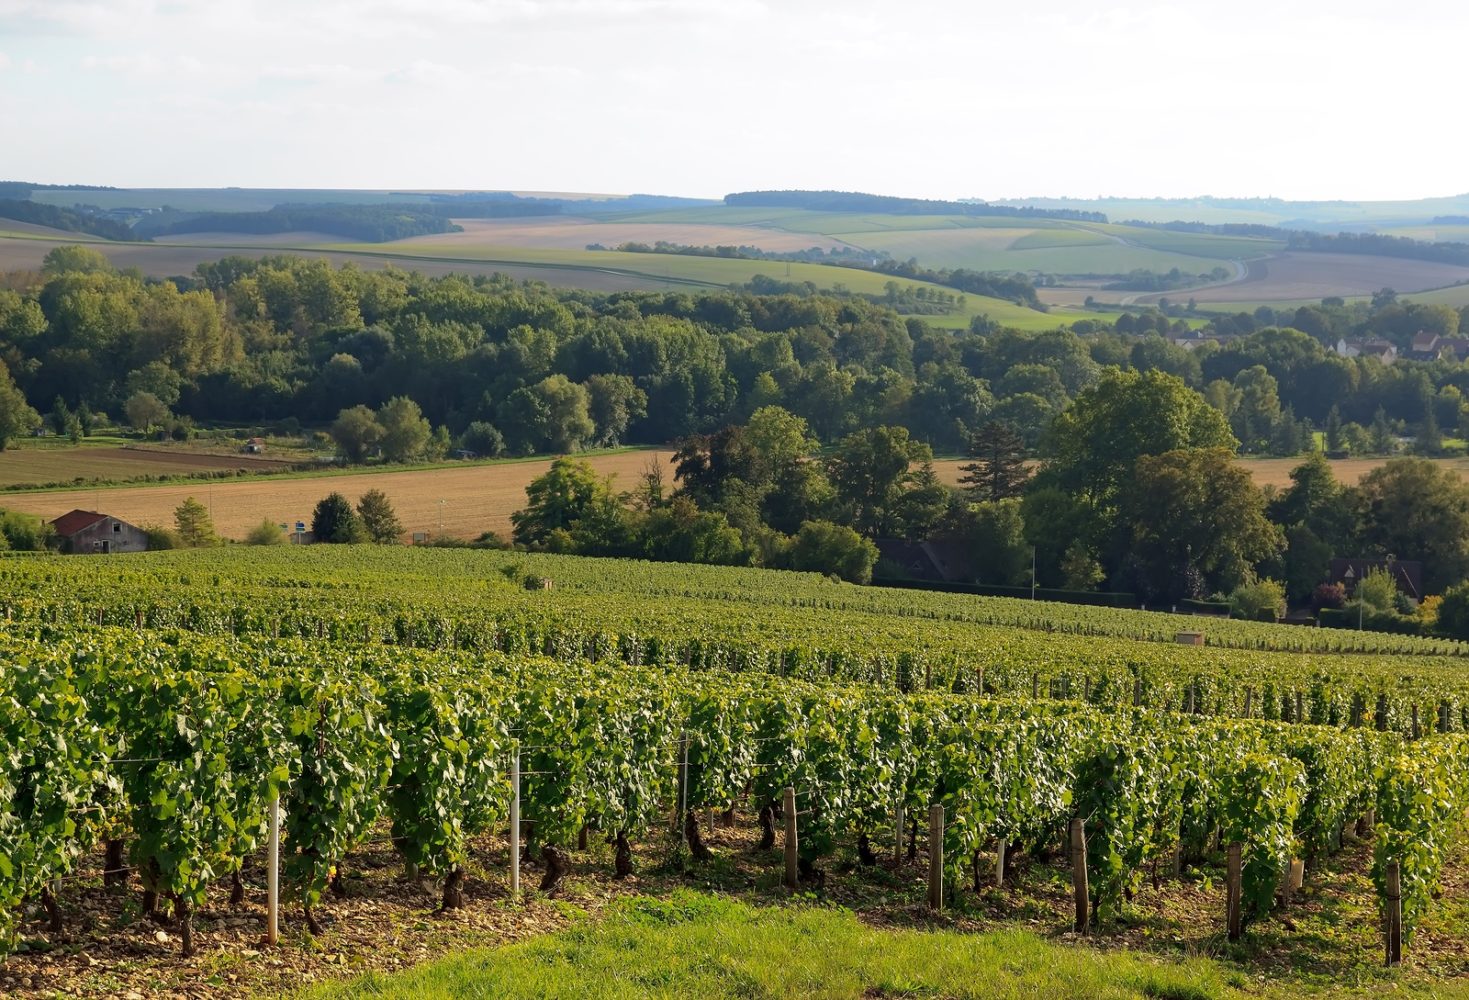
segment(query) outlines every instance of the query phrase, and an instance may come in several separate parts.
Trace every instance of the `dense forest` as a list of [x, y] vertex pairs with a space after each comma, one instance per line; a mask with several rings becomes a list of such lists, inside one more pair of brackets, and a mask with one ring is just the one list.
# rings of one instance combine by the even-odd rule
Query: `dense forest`
[[462, 228], [450, 222], [446, 214], [421, 210], [414, 206], [329, 203], [325, 204], [285, 204], [260, 212], [181, 213], [169, 210], [146, 216], [136, 223], [132, 231], [148, 237], [187, 233], [214, 232], [268, 234], [297, 231], [326, 233], [362, 242], [383, 242], [421, 235], [458, 231]]
[[15, 199], [0, 199], [0, 220], [10, 219], [65, 231], [93, 235], [112, 240], [132, 240], [139, 239], [125, 223], [47, 204]]

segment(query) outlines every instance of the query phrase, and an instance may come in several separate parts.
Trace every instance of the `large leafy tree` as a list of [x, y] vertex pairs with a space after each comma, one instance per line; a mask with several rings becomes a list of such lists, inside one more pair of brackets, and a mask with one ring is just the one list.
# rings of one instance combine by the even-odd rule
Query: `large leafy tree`
[[1320, 452], [1311, 452], [1291, 473], [1291, 485], [1271, 500], [1267, 512], [1270, 519], [1285, 530], [1286, 546], [1280, 566], [1275, 568], [1286, 584], [1288, 596], [1296, 600], [1305, 599], [1324, 578], [1332, 555], [1351, 555], [1355, 549], [1357, 506], [1355, 492], [1342, 486], [1335, 478], [1329, 464]]
[[139, 432], [146, 433], [166, 422], [170, 416], [169, 409], [160, 399], [150, 392], [140, 391], [134, 393], [127, 399], [124, 410], [130, 425]]
[[42, 419], [37, 411], [28, 404], [24, 395], [15, 384], [4, 364], [0, 362], [0, 450], [4, 450], [8, 443], [17, 437], [31, 432], [41, 425]]
[[377, 449], [383, 437], [383, 428], [373, 411], [361, 404], [341, 411], [330, 429], [331, 437], [344, 457], [353, 462], [362, 462]]
[[594, 441], [596, 428], [590, 414], [590, 395], [586, 387], [572, 382], [564, 375], [556, 373], [532, 385], [516, 389], [499, 408], [497, 424], [516, 450], [524, 454], [545, 453], [563, 454], [583, 449]]
[[947, 497], [932, 475], [932, 453], [928, 445], [913, 439], [906, 428], [885, 426], [856, 432], [841, 440], [828, 462], [828, 472], [838, 500], [847, 510], [850, 522], [859, 532], [871, 536], [903, 534], [906, 526], [925, 520], [931, 525], [942, 513]]
[[1145, 372], [1113, 371], [1078, 396], [1072, 406], [1055, 420], [1043, 440], [1046, 479], [1083, 499], [1096, 513], [1105, 515], [1134, 470], [1139, 458], [1183, 449], [1224, 448], [1232, 451], [1238, 445], [1223, 415], [1177, 377], [1158, 371]]
[[600, 478], [586, 461], [563, 457], [555, 460], [549, 470], [527, 486], [527, 506], [511, 515], [515, 542], [529, 547], [572, 552], [581, 550], [609, 554], [625, 542], [626, 527], [621, 506], [608, 481]]
[[601, 447], [617, 446], [623, 438], [632, 422], [647, 415], [647, 395], [629, 376], [614, 374], [597, 374], [589, 377], [584, 384], [588, 397], [588, 412], [595, 427], [594, 444]]
[[396, 544], [405, 531], [385, 493], [374, 488], [361, 496], [357, 506], [357, 512], [368, 540], [380, 544]]
[[1281, 530], [1266, 518], [1264, 496], [1227, 448], [1177, 449], [1157, 456], [1147, 455], [1138, 458], [1131, 479], [1119, 499], [1119, 510], [1132, 565], [1137, 574], [1136, 584], [1149, 596], [1171, 599], [1200, 596], [1189, 581], [1202, 581], [1206, 588], [1228, 590], [1248, 578], [1257, 562], [1273, 557], [1282, 546]]
[[1421, 457], [1392, 460], [1364, 476], [1358, 487], [1360, 497], [1361, 541], [1367, 550], [1380, 556], [1392, 555], [1398, 558], [1424, 561], [1424, 587], [1428, 593], [1436, 593], [1469, 577], [1469, 488], [1450, 470]]
[[420, 407], [410, 398], [399, 396], [391, 399], [380, 408], [377, 414], [377, 422], [382, 430], [380, 445], [384, 458], [391, 462], [407, 462], [422, 457], [429, 446], [433, 434], [428, 420], [423, 417]]

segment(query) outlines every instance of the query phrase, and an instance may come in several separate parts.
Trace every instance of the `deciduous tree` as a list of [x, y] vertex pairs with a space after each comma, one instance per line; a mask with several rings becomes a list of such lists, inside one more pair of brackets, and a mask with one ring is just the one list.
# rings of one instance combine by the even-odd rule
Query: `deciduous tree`
[[1181, 592], [1179, 581], [1197, 571], [1211, 588], [1228, 590], [1247, 579], [1255, 564], [1276, 554], [1282, 546], [1280, 530], [1265, 517], [1265, 499], [1248, 474], [1225, 448], [1184, 449], [1138, 458], [1133, 476], [1120, 498], [1121, 523], [1126, 531], [1131, 556], [1138, 562], [1149, 595], [1175, 600], [1194, 595]]
[[384, 430], [373, 411], [363, 405], [357, 405], [341, 411], [330, 429], [330, 434], [342, 455], [351, 462], [358, 463], [363, 462], [376, 451], [383, 438]]
[[0, 362], [0, 451], [4, 450], [15, 438], [32, 432], [41, 425], [41, 417], [28, 403], [24, 395], [14, 382], [4, 364]]
[[385, 493], [377, 489], [372, 489], [359, 498], [357, 513], [361, 521], [367, 540], [379, 544], [396, 544], [404, 533], [404, 529]]
[[391, 462], [409, 462], [423, 457], [429, 446], [433, 433], [429, 421], [423, 417], [421, 409], [415, 401], [405, 396], [392, 397], [376, 413], [377, 422], [382, 430], [380, 445], [384, 458]]

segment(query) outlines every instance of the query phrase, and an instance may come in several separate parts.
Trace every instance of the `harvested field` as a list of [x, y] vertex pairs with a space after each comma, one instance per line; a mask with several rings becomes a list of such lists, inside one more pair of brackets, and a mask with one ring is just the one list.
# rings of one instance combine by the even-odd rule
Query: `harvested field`
[[[1250, 303], [1299, 300], [1318, 300], [1331, 296], [1349, 297], [1369, 294], [1388, 286], [1402, 293], [1417, 292], [1469, 281], [1469, 268], [1426, 261], [1366, 255], [1288, 252], [1249, 262], [1249, 275], [1242, 280], [1213, 288], [1163, 294], [1174, 300], [1193, 296], [1201, 303]], [[1160, 295], [1139, 295], [1138, 302], [1155, 302]]]
[[[1285, 487], [1290, 485], [1289, 472], [1301, 463], [1302, 458], [1248, 458], [1240, 461], [1250, 472], [1258, 486], [1270, 485]], [[1369, 472], [1383, 465], [1388, 459], [1380, 457], [1352, 458], [1328, 460], [1335, 477], [1344, 484], [1355, 485]], [[1432, 462], [1457, 473], [1461, 478], [1469, 479], [1469, 458], [1432, 458]]]
[[580, 250], [595, 242], [610, 247], [626, 242], [654, 243], [661, 240], [686, 245], [750, 245], [769, 251], [796, 251], [813, 247], [834, 248], [847, 245], [833, 237], [766, 227], [686, 223], [649, 223], [614, 221], [602, 222], [586, 218], [556, 216], [536, 219], [454, 219], [465, 230], [459, 233], [435, 234], [401, 240], [384, 246], [410, 246], [423, 242], [447, 249], [470, 247], [542, 247]]
[[[83, 447], [56, 448], [12, 448], [0, 453], [0, 487], [77, 481], [114, 481], [152, 476], [183, 475], [194, 472], [241, 469], [256, 472], [281, 470], [292, 465], [287, 461], [237, 454], [216, 454], [130, 447]], [[6, 500], [0, 497], [0, 506], [6, 506]]]
[[[388, 496], [407, 532], [427, 531], [452, 537], [472, 538], [489, 529], [509, 537], [511, 513], [525, 505], [525, 487], [550, 467], [550, 459], [467, 465], [461, 468], [375, 472], [304, 477], [108, 488], [96, 491], [63, 490], [0, 495], [0, 506], [52, 519], [76, 507], [100, 509], [135, 524], [172, 524], [174, 508], [191, 495], [210, 506], [218, 533], [238, 540], [265, 518], [274, 523], [309, 522], [315, 504], [334, 490], [354, 501], [368, 490], [380, 489]], [[651, 459], [666, 464], [672, 455], [665, 451], [632, 451], [587, 458], [601, 476], [615, 476], [615, 488], [629, 490]]]
[[[1302, 463], [1303, 457], [1288, 458], [1240, 458], [1240, 464], [1249, 471], [1258, 486], [1288, 487], [1290, 483], [1290, 472]], [[1389, 460], [1380, 456], [1328, 460], [1335, 477], [1344, 484], [1355, 485], [1369, 472]], [[940, 481], [948, 485], [957, 485], [962, 474], [959, 467], [969, 463], [969, 459], [945, 459], [934, 462], [935, 470]], [[1469, 481], [1469, 458], [1440, 458], [1432, 461], [1459, 474], [1463, 478]]]

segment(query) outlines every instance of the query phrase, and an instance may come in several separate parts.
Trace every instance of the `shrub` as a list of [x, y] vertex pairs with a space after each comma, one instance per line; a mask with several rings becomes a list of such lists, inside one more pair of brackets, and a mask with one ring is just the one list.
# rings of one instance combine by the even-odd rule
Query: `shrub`
[[1359, 583], [1353, 596], [1367, 604], [1368, 608], [1386, 611], [1394, 608], [1397, 589], [1395, 580], [1391, 572], [1384, 568], [1377, 568], [1369, 571]]
[[286, 536], [278, 524], [273, 523], [268, 518], [263, 520], [249, 531], [245, 539], [246, 544], [254, 546], [260, 546], [281, 545], [286, 543]]
[[1317, 586], [1312, 593], [1311, 604], [1313, 610], [1319, 614], [1323, 609], [1340, 610], [1346, 606], [1346, 594], [1345, 587], [1339, 583], [1324, 583]]
[[475, 421], [468, 425], [460, 438], [460, 447], [472, 451], [483, 457], [497, 457], [505, 452], [505, 442], [502, 434], [496, 427], [486, 421]]
[[1469, 580], [1449, 588], [1443, 594], [1437, 609], [1437, 628], [1442, 634], [1455, 638], [1469, 640]]
[[1285, 598], [1284, 585], [1270, 578], [1241, 584], [1229, 596], [1229, 601], [1233, 614], [1249, 620], [1266, 620], [1264, 614], [1268, 613], [1271, 621], [1284, 610]]
[[58, 540], [53, 527], [48, 523], [38, 518], [16, 512], [7, 511], [0, 514], [0, 535], [4, 540], [6, 548], [17, 551], [40, 551], [55, 547]]
[[803, 523], [794, 540], [790, 553], [792, 569], [836, 574], [843, 579], [855, 583], [869, 583], [878, 555], [876, 545], [850, 528], [825, 521], [808, 521]]
[[160, 525], [144, 525], [140, 528], [144, 533], [147, 540], [148, 550], [170, 550], [184, 547], [184, 541], [177, 531]]

